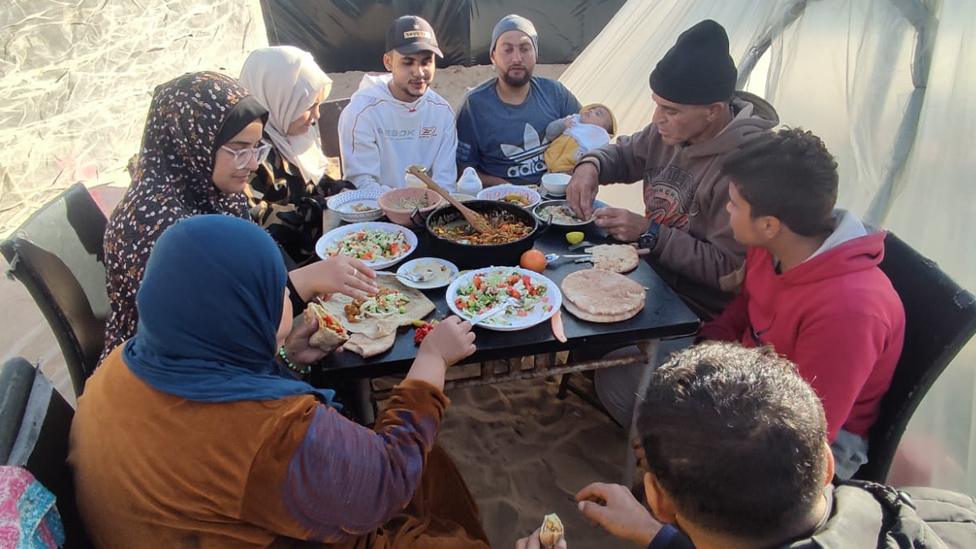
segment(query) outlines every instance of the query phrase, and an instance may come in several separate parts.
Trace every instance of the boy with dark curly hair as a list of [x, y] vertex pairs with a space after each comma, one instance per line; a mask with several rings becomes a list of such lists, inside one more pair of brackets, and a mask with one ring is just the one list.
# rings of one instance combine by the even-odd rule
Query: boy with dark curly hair
[[902, 303], [885, 274], [878, 267], [884, 255], [884, 231], [871, 231], [851, 212], [834, 209], [838, 184], [837, 164], [820, 139], [806, 130], [786, 128], [754, 140], [724, 161], [723, 172], [730, 180], [728, 208], [734, 239], [748, 248], [740, 294], [720, 315], [702, 328], [698, 339], [737, 341], [748, 347], [769, 345], [798, 365], [799, 373], [811, 384], [823, 402], [838, 476], [849, 479], [867, 459], [868, 432], [877, 418], [882, 397], [888, 388], [903, 345], [905, 318]]

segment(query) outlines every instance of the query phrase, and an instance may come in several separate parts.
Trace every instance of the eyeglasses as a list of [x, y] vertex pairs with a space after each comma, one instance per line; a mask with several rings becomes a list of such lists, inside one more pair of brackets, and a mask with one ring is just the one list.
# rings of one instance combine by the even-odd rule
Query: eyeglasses
[[259, 165], [267, 158], [273, 145], [262, 140], [259, 146], [252, 148], [246, 148], [237, 150], [230, 148], [224, 145], [219, 148], [229, 153], [234, 157], [236, 169], [244, 169], [254, 158]]

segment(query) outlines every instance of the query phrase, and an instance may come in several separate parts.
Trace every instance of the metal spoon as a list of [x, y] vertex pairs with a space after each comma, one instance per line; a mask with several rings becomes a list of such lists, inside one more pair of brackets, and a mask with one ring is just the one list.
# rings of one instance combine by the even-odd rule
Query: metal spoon
[[407, 280], [416, 283], [422, 283], [433, 279], [436, 273], [432, 270], [428, 268], [419, 274], [403, 272], [405, 273], [400, 273], [385, 271], [376, 271], [376, 275], [386, 276], [390, 276]]
[[470, 320], [473, 327], [497, 315], [505, 310], [510, 305], [517, 305], [519, 301], [514, 298], [509, 297], [504, 301], [484, 312], [476, 316]]

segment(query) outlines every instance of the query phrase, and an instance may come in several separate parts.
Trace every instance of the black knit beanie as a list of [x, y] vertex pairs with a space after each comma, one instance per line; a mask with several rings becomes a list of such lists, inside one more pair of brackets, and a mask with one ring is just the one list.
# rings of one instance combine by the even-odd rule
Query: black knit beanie
[[683, 32], [650, 74], [650, 87], [655, 94], [674, 103], [700, 105], [732, 100], [738, 72], [729, 53], [729, 42], [725, 29], [714, 20], [704, 20]]

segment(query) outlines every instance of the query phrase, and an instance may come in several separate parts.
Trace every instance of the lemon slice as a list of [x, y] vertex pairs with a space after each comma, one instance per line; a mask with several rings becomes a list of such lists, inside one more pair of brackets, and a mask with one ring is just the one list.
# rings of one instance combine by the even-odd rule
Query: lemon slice
[[567, 241], [572, 245], [578, 244], [583, 241], [584, 237], [584, 233], [579, 231], [575, 231], [569, 232], [565, 235]]

